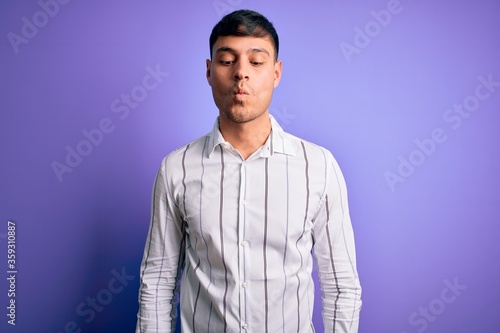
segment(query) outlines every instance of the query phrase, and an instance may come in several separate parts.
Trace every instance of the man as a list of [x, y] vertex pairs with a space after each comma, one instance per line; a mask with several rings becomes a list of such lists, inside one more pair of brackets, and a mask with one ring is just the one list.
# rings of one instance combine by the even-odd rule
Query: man
[[361, 291], [356, 266], [353, 233], [348, 210], [345, 183], [337, 163], [327, 150], [284, 132], [268, 111], [273, 91], [279, 84], [282, 72], [282, 62], [278, 60], [278, 37], [272, 24], [263, 16], [253, 11], [239, 10], [224, 17], [214, 28], [210, 37], [210, 60], [206, 60], [206, 76], [220, 113], [212, 132], [169, 154], [162, 162], [153, 190], [152, 217], [141, 267], [140, 306], [136, 332], [170, 332], [175, 329], [178, 299], [180, 293], [180, 320], [182, 333], [199, 332], [314, 332], [312, 321], [314, 289], [312, 277], [312, 250], [317, 263], [323, 298], [323, 317], [326, 332], [357, 332], [361, 302]]

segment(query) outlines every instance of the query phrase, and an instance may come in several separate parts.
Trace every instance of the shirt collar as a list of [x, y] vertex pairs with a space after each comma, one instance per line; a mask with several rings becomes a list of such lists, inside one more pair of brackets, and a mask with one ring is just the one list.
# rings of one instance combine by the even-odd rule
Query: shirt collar
[[[293, 136], [285, 132], [272, 115], [269, 115], [272, 128], [270, 135], [261, 149], [261, 157], [269, 157], [275, 153], [279, 153], [288, 155], [295, 156], [298, 148], [296, 140], [293, 140]], [[209, 134], [208, 154], [210, 158], [212, 154], [217, 146], [222, 145], [228, 145], [229, 143], [225, 141], [219, 129], [219, 118], [218, 116], [212, 130]]]

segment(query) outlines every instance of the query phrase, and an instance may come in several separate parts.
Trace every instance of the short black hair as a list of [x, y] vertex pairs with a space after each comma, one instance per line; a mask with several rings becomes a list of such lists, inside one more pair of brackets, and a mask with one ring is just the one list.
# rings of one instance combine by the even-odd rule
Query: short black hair
[[266, 17], [259, 13], [251, 10], [236, 10], [224, 16], [214, 27], [211, 33], [209, 41], [210, 51], [210, 58], [212, 55], [213, 47], [220, 35], [221, 36], [249, 36], [262, 38], [269, 37], [274, 47], [276, 60], [278, 59], [279, 43], [278, 35], [273, 25]]

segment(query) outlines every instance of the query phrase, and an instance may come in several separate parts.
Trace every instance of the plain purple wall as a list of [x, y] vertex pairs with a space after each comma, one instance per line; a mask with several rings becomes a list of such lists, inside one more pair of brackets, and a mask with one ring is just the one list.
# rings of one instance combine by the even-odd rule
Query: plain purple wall
[[[271, 111], [287, 131], [330, 149], [339, 162], [347, 179], [364, 303], [361, 315], [360, 333], [469, 332], [493, 333], [500, 331], [500, 244], [499, 240], [500, 174], [499, 140], [500, 112], [500, 2], [455, 0], [299, 1], [228, 0], [164, 1], [1, 1], [0, 10], [0, 224], [0, 326], [1, 332], [133, 332], [135, 326], [140, 262], [149, 222], [150, 197], [153, 180], [161, 159], [172, 150], [210, 131], [217, 113], [204, 75], [209, 33], [221, 16], [234, 9], [249, 8], [262, 12], [276, 25], [281, 41], [280, 57], [284, 64], [283, 79], [274, 96]], [[7, 324], [7, 221], [16, 222], [16, 327]], [[315, 327], [322, 331], [318, 292]]]

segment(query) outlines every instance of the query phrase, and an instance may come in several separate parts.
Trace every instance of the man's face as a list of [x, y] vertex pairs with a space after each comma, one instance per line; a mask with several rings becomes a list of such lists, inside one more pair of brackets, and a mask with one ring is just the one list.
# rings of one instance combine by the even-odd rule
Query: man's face
[[278, 85], [281, 77], [282, 67], [281, 61], [275, 61], [275, 53], [273, 45], [269, 38], [226, 36], [220, 36], [212, 48], [212, 60], [206, 60], [207, 70], [206, 74], [208, 82], [211, 87], [215, 103], [219, 109], [220, 115], [225, 117], [232, 122], [243, 123], [251, 121], [262, 115], [267, 114], [273, 91]]

